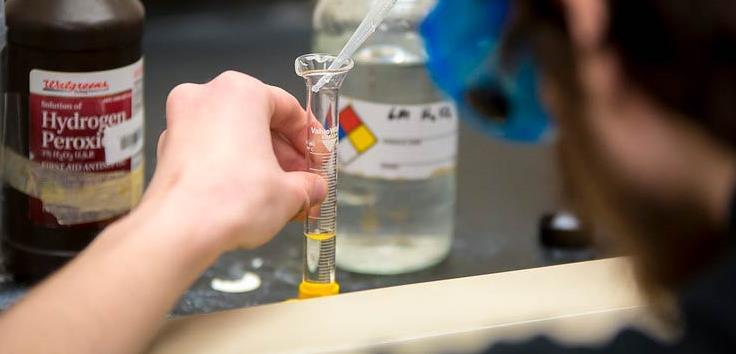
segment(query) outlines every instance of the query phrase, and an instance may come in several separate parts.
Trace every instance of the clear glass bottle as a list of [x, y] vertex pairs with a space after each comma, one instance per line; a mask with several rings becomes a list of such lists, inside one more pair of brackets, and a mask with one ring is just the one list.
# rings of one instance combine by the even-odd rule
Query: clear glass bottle
[[[455, 107], [442, 96], [431, 81], [425, 67], [426, 57], [418, 26], [434, 4], [435, 0], [399, 0], [388, 17], [375, 33], [354, 56], [356, 66], [342, 87], [340, 102], [340, 156], [339, 203], [340, 222], [338, 230], [337, 263], [340, 268], [355, 272], [373, 274], [397, 274], [420, 270], [441, 262], [450, 251], [454, 226], [455, 176], [458, 130], [458, 121]], [[320, 0], [317, 5], [314, 20], [316, 52], [338, 53], [368, 11], [372, 0]]]

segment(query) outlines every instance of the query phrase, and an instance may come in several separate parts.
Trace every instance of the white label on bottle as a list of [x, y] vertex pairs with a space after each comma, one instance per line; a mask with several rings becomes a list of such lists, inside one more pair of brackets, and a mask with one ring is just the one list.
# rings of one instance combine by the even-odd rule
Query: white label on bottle
[[[44, 222], [51, 219], [47, 214], [52, 214], [59, 225], [72, 225], [104, 220], [123, 213], [132, 207], [141, 196], [143, 181], [143, 137], [144, 123], [143, 96], [143, 58], [132, 64], [110, 70], [90, 72], [62, 72], [34, 69], [29, 74], [29, 160], [37, 170], [36, 175], [47, 174], [45, 178], [36, 178], [35, 183], [48, 183], [30, 189], [47, 192], [37, 196], [42, 203], [35, 204], [30, 214], [33, 220]], [[116, 200], [121, 200], [122, 205], [112, 206]]]
[[342, 96], [340, 100], [340, 145], [338, 149], [342, 172], [367, 177], [389, 179], [426, 179], [445, 172], [455, 167], [457, 152], [458, 130], [458, 117], [456, 108], [452, 102], [446, 101], [416, 105], [397, 105], [364, 101]]
[[35, 69], [30, 72], [30, 124], [29, 135], [31, 159], [45, 166], [67, 171], [97, 172], [130, 171], [136, 167], [131, 164], [131, 158], [142, 152], [144, 122], [142, 96], [143, 64], [142, 60], [127, 66], [111, 70], [79, 73], [58, 72]]
[[143, 133], [144, 122], [143, 113], [136, 114], [131, 119], [117, 125], [108, 127], [104, 130], [102, 142], [105, 150], [105, 162], [110, 165], [126, 160], [134, 156], [143, 149], [144, 138]]

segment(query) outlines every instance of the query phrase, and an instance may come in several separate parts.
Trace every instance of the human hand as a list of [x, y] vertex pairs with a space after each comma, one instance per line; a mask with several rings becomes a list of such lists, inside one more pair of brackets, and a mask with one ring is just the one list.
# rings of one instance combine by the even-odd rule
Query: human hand
[[168, 223], [182, 232], [205, 237], [210, 241], [221, 242], [225, 250], [237, 247], [255, 248], [267, 242], [309, 202], [316, 203], [322, 200], [326, 193], [326, 182], [318, 176], [305, 172], [306, 115], [296, 99], [281, 89], [267, 85], [243, 73], [226, 72], [205, 85], [185, 84], [176, 87], [170, 94], [167, 104], [167, 129], [159, 140], [158, 161], [155, 175], [137, 214], [146, 214], [145, 210], [166, 208], [165, 216], [176, 220], [148, 220], [147, 222]]

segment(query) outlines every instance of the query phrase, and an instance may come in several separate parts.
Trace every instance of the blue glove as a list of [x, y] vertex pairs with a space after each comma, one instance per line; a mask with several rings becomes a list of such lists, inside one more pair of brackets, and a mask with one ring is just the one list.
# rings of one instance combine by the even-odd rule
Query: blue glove
[[509, 18], [510, 0], [440, 0], [422, 24], [420, 30], [423, 37], [428, 55], [428, 70], [439, 88], [456, 102], [461, 116], [489, 135], [513, 141], [535, 143], [550, 135], [551, 123], [540, 103], [537, 87], [537, 77], [531, 56], [525, 56], [512, 72], [502, 72], [499, 67], [500, 54], [499, 50], [501, 37]]

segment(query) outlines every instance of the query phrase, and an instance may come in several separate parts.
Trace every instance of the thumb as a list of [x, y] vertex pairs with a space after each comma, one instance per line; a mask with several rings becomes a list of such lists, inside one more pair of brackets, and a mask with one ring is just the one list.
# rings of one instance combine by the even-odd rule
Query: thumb
[[294, 214], [306, 206], [307, 202], [311, 205], [319, 203], [323, 201], [327, 195], [328, 186], [326, 181], [320, 176], [316, 174], [305, 172], [289, 172], [287, 175], [288, 182], [293, 186], [296, 191], [304, 191], [296, 194], [296, 199], [292, 205], [294, 208]]

